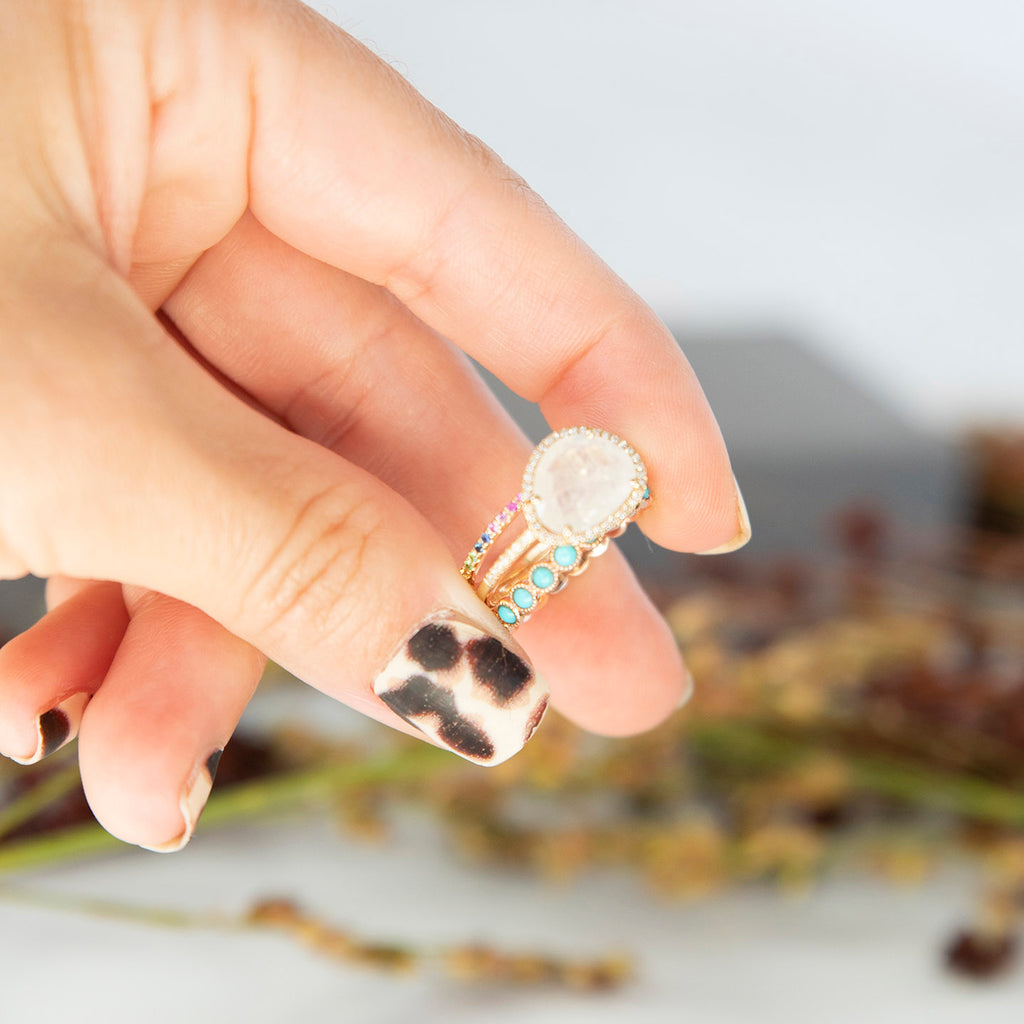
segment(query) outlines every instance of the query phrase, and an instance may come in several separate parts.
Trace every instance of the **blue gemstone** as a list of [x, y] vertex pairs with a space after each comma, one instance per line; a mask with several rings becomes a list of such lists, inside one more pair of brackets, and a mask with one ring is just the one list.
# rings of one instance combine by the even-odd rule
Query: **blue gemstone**
[[488, 533], [484, 533], [481, 539], [483, 543], [489, 542], [491, 538], [489, 534]]
[[481, 552], [483, 547], [482, 543], [478, 541], [474, 546], [474, 551], [479, 552]]
[[523, 587], [518, 587], [513, 590], [512, 596], [513, 600], [518, 607], [522, 609], [529, 609], [534, 603], [534, 599], [530, 591]]
[[517, 619], [517, 615], [512, 609], [505, 605], [498, 605], [497, 614], [501, 621], [508, 625], [516, 623]]
[[644, 491], [642, 496], [642, 500], [648, 500], [650, 497], [650, 490], [648, 486]]
[[531, 580], [535, 586], [541, 589], [545, 589], [551, 586], [554, 581], [554, 575], [548, 567], [544, 566], [536, 566], [531, 573]]
[[575, 547], [568, 545], [562, 545], [555, 548], [554, 555], [554, 560], [560, 567], [569, 567], [575, 564], [578, 556]]

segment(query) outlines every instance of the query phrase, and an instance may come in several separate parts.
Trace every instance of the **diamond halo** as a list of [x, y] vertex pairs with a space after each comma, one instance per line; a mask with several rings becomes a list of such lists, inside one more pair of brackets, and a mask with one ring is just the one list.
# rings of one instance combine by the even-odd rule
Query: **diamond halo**
[[[585, 427], [571, 427], [551, 433], [534, 450], [524, 472], [522, 483], [522, 510], [530, 530], [539, 541], [588, 546], [599, 543], [602, 537], [615, 532], [632, 520], [649, 496], [646, 467], [641, 457], [629, 443], [605, 430]], [[602, 478], [592, 482], [589, 491], [585, 485], [582, 492], [591, 505], [586, 510], [578, 509], [565, 513], [565, 495], [544, 493], [558, 474], [557, 459], [572, 458], [573, 450], [582, 454], [582, 462], [596, 458], [596, 469], [605, 471]], [[544, 517], [558, 521], [560, 513], [576, 517], [558, 531], [545, 524]], [[608, 507], [620, 494], [624, 495], [613, 508]], [[579, 480], [572, 483], [579, 495]], [[609, 500], [608, 490], [615, 496]], [[562, 489], [572, 491], [572, 485]]]
[[[584, 572], [591, 558], [599, 556], [651, 500], [644, 460], [628, 442], [600, 428], [578, 426], [555, 431], [538, 444], [526, 465], [520, 493], [487, 524], [459, 571], [508, 630], [515, 629], [567, 584], [569, 578]], [[494, 560], [480, 581], [477, 576], [496, 540], [520, 513], [525, 521], [521, 532]]]

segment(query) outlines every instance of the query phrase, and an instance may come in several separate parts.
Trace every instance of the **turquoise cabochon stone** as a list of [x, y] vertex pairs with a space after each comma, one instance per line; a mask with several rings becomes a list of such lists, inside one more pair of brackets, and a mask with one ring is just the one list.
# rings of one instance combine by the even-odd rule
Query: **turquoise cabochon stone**
[[531, 580], [536, 587], [543, 589], [551, 586], [554, 581], [554, 574], [547, 566], [536, 566], [531, 573]]
[[554, 560], [560, 567], [569, 567], [576, 563], [578, 554], [575, 547], [568, 545], [561, 545], [555, 548], [554, 555]]

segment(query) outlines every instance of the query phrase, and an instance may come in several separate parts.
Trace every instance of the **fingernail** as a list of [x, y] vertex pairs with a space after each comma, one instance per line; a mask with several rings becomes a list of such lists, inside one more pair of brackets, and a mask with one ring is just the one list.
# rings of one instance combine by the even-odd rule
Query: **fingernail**
[[687, 670], [683, 693], [681, 695], [676, 707], [677, 710], [682, 708], [688, 704], [693, 695], [695, 687], [694, 680], [692, 674]]
[[143, 844], [138, 844], [148, 850], [162, 853], [175, 852], [183, 848], [189, 841], [194, 833], [197, 822], [210, 794], [220, 758], [223, 751], [219, 749], [213, 751], [200, 767], [192, 784], [185, 789], [178, 804], [184, 820], [184, 830], [178, 837], [163, 844], [150, 846]]
[[702, 555], [713, 555], [730, 553], [746, 545], [752, 536], [751, 524], [745, 502], [741, 491], [734, 478], [738, 510], [737, 515], [739, 527], [737, 532], [733, 539], [717, 547], [696, 553]]
[[38, 738], [36, 750], [27, 760], [16, 757], [10, 758], [22, 765], [34, 764], [67, 744], [77, 736], [84, 709], [90, 698], [90, 693], [76, 693], [61, 702], [53, 708], [40, 715], [37, 721]]
[[432, 616], [419, 624], [403, 641], [373, 685], [374, 691], [392, 711], [435, 741], [474, 763], [493, 766], [508, 759], [523, 747], [541, 721], [548, 702], [548, 687], [534, 671], [524, 651], [495, 620], [494, 627], [485, 627], [449, 609]]

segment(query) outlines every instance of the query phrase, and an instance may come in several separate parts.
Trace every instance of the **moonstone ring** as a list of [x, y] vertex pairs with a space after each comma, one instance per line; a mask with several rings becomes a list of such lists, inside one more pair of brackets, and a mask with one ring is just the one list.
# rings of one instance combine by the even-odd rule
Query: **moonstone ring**
[[[463, 563], [461, 572], [505, 626], [511, 630], [526, 620], [552, 594], [562, 589], [569, 578], [585, 570], [589, 559], [605, 552], [610, 537], [618, 536], [651, 500], [644, 461], [631, 445], [607, 431], [585, 427], [573, 427], [551, 433], [534, 450], [525, 470], [520, 491], [490, 522]], [[518, 536], [505, 546], [481, 576], [484, 562], [498, 538], [521, 512], [525, 523]]]

